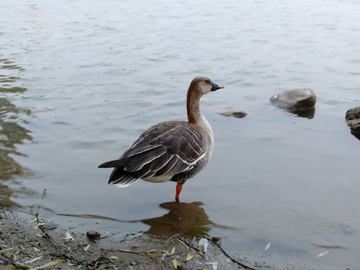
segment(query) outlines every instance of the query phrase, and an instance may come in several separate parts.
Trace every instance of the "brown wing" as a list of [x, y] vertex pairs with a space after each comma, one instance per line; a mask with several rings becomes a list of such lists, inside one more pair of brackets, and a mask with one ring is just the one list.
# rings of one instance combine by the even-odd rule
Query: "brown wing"
[[147, 178], [168, 175], [174, 175], [191, 170], [201, 158], [205, 155], [208, 145], [211, 141], [210, 137], [205, 130], [187, 122], [179, 121], [168, 121], [153, 126], [142, 134], [123, 154], [118, 160], [110, 161], [102, 164], [98, 167], [116, 167], [109, 179], [109, 183], [129, 185], [130, 180], [133, 182], [140, 178]]

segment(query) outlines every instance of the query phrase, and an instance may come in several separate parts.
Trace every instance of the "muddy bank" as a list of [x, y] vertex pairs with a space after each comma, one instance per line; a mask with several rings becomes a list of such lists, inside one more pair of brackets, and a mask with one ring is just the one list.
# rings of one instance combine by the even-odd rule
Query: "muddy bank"
[[0, 269], [14, 269], [13, 265], [19, 269], [78, 269], [211, 269], [278, 269], [269, 266], [262, 262], [251, 263], [238, 256], [232, 257], [221, 247], [221, 239], [214, 237], [201, 238], [200, 236], [194, 239], [180, 235], [157, 237], [139, 233], [134, 233], [117, 238], [103, 237], [88, 238], [87, 232], [73, 231], [54, 223], [54, 221], [46, 222], [46, 218], [40, 218], [25, 222], [15, 214], [4, 210], [0, 215]]

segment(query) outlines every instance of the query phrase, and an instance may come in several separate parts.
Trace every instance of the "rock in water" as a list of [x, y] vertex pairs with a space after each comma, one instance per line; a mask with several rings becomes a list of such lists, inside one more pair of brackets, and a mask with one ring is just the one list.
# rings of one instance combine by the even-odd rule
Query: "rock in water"
[[298, 110], [302, 110], [309, 109], [314, 107], [316, 102], [316, 96], [313, 90], [309, 88], [301, 88], [303, 89], [299, 89], [289, 90], [284, 92], [273, 96], [270, 99], [271, 103], [275, 106], [282, 109], [291, 110], [289, 111]]
[[347, 124], [353, 132], [360, 133], [360, 107], [356, 107], [349, 109], [346, 113], [345, 117]]
[[231, 109], [227, 109], [227, 110], [219, 112], [217, 113], [220, 115], [228, 117], [241, 118], [243, 118], [248, 114], [244, 111]]

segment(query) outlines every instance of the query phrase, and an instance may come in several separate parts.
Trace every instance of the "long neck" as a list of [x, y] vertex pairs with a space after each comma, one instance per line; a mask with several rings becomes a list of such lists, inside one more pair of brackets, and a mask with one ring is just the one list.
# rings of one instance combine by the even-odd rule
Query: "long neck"
[[188, 122], [194, 124], [199, 125], [210, 133], [211, 137], [213, 137], [213, 132], [210, 125], [203, 115], [202, 114], [200, 110], [200, 99], [201, 95], [200, 94], [195, 92], [196, 91], [188, 91], [187, 96], [187, 108]]

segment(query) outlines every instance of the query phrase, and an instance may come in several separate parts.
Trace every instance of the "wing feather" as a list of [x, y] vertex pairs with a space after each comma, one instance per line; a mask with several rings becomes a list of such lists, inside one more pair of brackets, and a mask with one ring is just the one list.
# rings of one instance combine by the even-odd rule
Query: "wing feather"
[[[146, 131], [129, 147], [117, 161], [112, 161], [104, 163], [99, 166], [115, 167], [116, 172], [110, 176], [109, 183], [113, 182], [118, 183], [122, 181], [127, 182], [132, 182], [132, 179], [148, 179], [154, 177], [158, 177], [166, 175], [174, 175], [186, 172], [192, 169], [195, 165], [205, 154], [211, 139], [207, 132], [198, 126], [181, 121], [170, 121], [157, 124]], [[124, 176], [121, 176], [120, 167], [123, 172]], [[129, 174], [132, 177], [130, 181]]]

